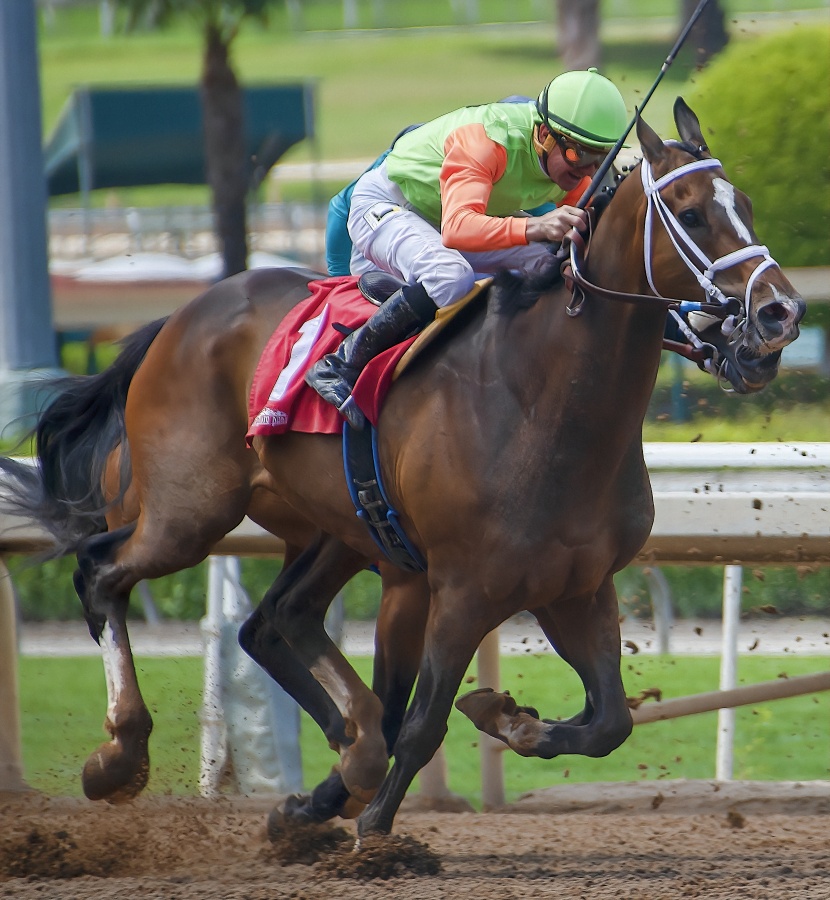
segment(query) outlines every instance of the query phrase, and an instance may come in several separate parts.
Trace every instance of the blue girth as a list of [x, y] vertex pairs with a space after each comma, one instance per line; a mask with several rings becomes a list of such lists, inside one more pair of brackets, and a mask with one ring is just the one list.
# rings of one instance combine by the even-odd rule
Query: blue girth
[[377, 431], [369, 422], [360, 432], [344, 422], [343, 429], [343, 453], [346, 482], [358, 517], [366, 524], [372, 537], [388, 559], [404, 570], [414, 572], [426, 570], [426, 563], [417, 548], [410, 542], [401, 525], [398, 512], [391, 506], [383, 486], [378, 455]]

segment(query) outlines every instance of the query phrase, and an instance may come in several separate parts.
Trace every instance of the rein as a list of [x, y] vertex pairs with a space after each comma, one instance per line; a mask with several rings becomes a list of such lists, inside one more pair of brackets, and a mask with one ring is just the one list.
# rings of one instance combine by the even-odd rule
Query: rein
[[[591, 238], [574, 231], [570, 246], [569, 262], [563, 266], [563, 275], [573, 286], [573, 298], [567, 309], [569, 316], [579, 316], [587, 293], [606, 299], [621, 302], [662, 306], [673, 316], [689, 345], [667, 340], [663, 346], [696, 362], [709, 363], [716, 352], [713, 346], [700, 340], [683, 318], [686, 313], [697, 312], [722, 320], [722, 333], [732, 336], [742, 333], [746, 326], [747, 311], [754, 283], [762, 272], [777, 264], [764, 245], [748, 245], [711, 261], [690, 237], [660, 195], [660, 191], [675, 180], [693, 172], [721, 167], [720, 161], [712, 158], [694, 160], [675, 169], [658, 179], [654, 178], [650, 163], [643, 158], [640, 169], [647, 206], [644, 227], [644, 263], [647, 280], [654, 294], [628, 293], [605, 288], [590, 281], [584, 274], [584, 265]], [[707, 301], [689, 301], [664, 297], [655, 287], [652, 268], [652, 245], [655, 214], [662, 224], [680, 258], [694, 275], [707, 297]], [[747, 281], [743, 300], [725, 295], [711, 279], [719, 272], [755, 257], [762, 257]]]
[[[690, 312], [701, 313], [715, 320], [721, 319], [721, 330], [733, 342], [745, 331], [752, 288], [759, 275], [767, 269], [779, 265], [769, 254], [768, 248], [760, 244], [751, 244], [728, 253], [713, 261], [693, 241], [662, 198], [660, 191], [675, 180], [691, 173], [721, 167], [720, 159], [706, 158], [687, 163], [655, 180], [649, 161], [645, 159], [640, 163], [640, 174], [647, 203], [644, 229], [643, 254], [646, 276], [653, 294], [640, 294], [617, 291], [595, 284], [585, 276], [584, 266], [590, 243], [590, 228], [588, 238], [575, 231], [571, 240], [569, 261], [563, 267], [563, 276], [573, 291], [573, 298], [567, 307], [568, 316], [579, 316], [587, 293], [607, 300], [662, 306], [672, 316], [687, 343], [664, 340], [663, 347], [694, 361], [713, 374], [718, 375], [717, 350], [713, 345], [701, 340], [683, 317]], [[704, 301], [678, 300], [663, 296], [655, 287], [652, 266], [652, 245], [655, 217], [661, 221], [675, 249], [709, 299]], [[712, 280], [717, 273], [757, 256], [762, 258], [747, 280], [743, 302], [737, 297], [727, 297]]]

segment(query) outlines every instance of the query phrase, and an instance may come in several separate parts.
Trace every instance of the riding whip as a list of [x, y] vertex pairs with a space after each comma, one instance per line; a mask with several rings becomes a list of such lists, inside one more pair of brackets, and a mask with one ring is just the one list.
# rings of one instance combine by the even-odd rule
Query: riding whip
[[680, 33], [675, 43], [664, 62], [657, 77], [641, 103], [635, 110], [635, 114], [594, 175], [590, 184], [576, 205], [578, 209], [583, 209], [587, 206], [600, 184], [607, 174], [630, 132], [634, 127], [643, 110], [668, 70], [693, 27], [710, 0], [700, 0], [699, 4]]

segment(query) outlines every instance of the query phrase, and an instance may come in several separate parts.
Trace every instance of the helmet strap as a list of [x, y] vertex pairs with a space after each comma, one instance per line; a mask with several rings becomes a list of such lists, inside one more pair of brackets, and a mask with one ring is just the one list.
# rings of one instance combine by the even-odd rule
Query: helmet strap
[[541, 157], [550, 153], [556, 145], [556, 140], [549, 128], [547, 136], [542, 142], [540, 132], [542, 125], [537, 125], [533, 132], [533, 143], [537, 154]]

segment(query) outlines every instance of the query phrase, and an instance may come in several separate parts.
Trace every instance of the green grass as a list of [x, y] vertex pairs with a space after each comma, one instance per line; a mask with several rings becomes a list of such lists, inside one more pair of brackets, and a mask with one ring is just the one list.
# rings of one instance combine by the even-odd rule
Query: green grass
[[[52, 795], [79, 795], [81, 766], [101, 736], [106, 700], [102, 667], [98, 658], [21, 658], [19, 665], [25, 775], [30, 785]], [[711, 713], [639, 727], [625, 745], [605, 759], [595, 760], [572, 756], [547, 761], [521, 758], [510, 752], [504, 754], [507, 797], [511, 799], [526, 791], [568, 782], [692, 778], [714, 778], [716, 714]], [[809, 780], [830, 778], [830, 695], [824, 693], [738, 709], [735, 778], [758, 780]], [[151, 745], [151, 793], [193, 795], [197, 789], [199, 758], [199, 716], [202, 688], [201, 658], [139, 658], [137, 664], [140, 681], [156, 723]], [[557, 657], [503, 657], [502, 684], [522, 703], [537, 706], [544, 717], [570, 716], [581, 708], [581, 691], [575, 675]], [[649, 687], [660, 687], [665, 698], [716, 689], [719, 663], [716, 657], [651, 657], [624, 657], [623, 670], [627, 693], [632, 696]], [[446, 746], [451, 789], [480, 806], [478, 733], [465, 717], [453, 710]], [[739, 681], [749, 683], [826, 669], [827, 658], [793, 657], [752, 657], [739, 660]], [[314, 724], [304, 715], [301, 740], [306, 787], [312, 786], [325, 777], [336, 758]], [[352, 660], [362, 678], [368, 679], [372, 660], [359, 658]]]
[[[333, 2], [312, 5], [306, 32], [291, 33], [280, 4], [268, 28], [248, 22], [233, 46], [233, 61], [242, 83], [311, 80], [316, 83], [316, 117], [319, 154], [324, 159], [374, 158], [403, 126], [434, 117], [456, 107], [516, 93], [534, 95], [562, 68], [555, 51], [555, 30], [552, 20], [522, 25], [515, 22], [532, 17], [539, 3], [482, 4], [482, 18], [510, 23], [509, 27], [376, 31], [343, 34], [318, 29], [339, 28], [342, 6]], [[100, 37], [95, 7], [60, 11], [53, 28], [42, 27], [39, 46], [44, 130], [49, 134], [73, 88], [86, 84], [196, 84], [201, 69], [202, 39], [197, 29], [185, 19], [169, 30]], [[604, 28], [603, 72], [618, 83], [630, 110], [639, 103], [661, 67], [678, 26], [674, 16], [664, 17], [665, 5], [654, 0], [637, 5], [634, 17], [631, 5], [609, 0], [604, 13], [617, 24]], [[660, 131], [672, 132], [670, 107], [691, 74], [692, 54], [680, 55], [650, 102], [647, 119]], [[207, 203], [206, 188], [158, 188], [105, 192], [108, 203], [116, 198], [121, 205]], [[794, 0], [772, 4], [764, 0], [734, 0], [725, 4], [731, 15], [753, 10], [782, 12], [824, 6], [819, 0]], [[397, 4], [401, 9], [416, 8], [424, 22], [445, 23], [449, 3]], [[757, 27], [750, 18], [732, 26], [735, 39], [743, 39]], [[289, 151], [284, 160], [307, 159], [310, 151], [306, 142]], [[639, 16], [663, 16], [643, 23]], [[363, 3], [364, 19], [371, 4]]]

